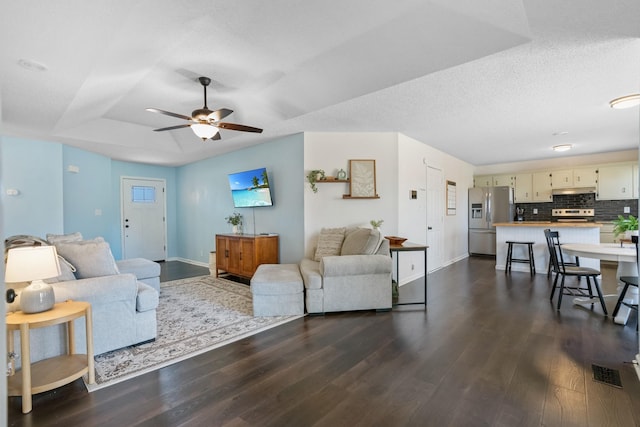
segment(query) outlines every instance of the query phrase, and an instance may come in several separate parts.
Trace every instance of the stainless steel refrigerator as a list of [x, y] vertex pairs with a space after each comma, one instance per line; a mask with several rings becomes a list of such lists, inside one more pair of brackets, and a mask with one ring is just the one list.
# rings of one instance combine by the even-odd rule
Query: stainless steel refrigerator
[[498, 187], [478, 187], [469, 189], [469, 234], [468, 245], [470, 254], [496, 255], [496, 232], [494, 223], [505, 222], [512, 222], [514, 218], [514, 201], [513, 188], [506, 186]]

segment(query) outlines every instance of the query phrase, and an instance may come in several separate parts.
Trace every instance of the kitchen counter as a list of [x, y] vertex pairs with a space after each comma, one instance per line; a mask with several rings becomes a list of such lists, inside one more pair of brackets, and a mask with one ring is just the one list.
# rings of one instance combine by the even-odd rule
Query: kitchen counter
[[495, 223], [494, 225], [497, 227], [533, 227], [556, 228], [601, 228], [604, 224], [597, 222], [572, 222], [538, 221], [513, 221], [515, 222], [501, 223]]
[[[529, 241], [534, 242], [533, 249], [537, 274], [547, 274], [549, 255], [545, 236], [543, 231], [548, 228], [559, 232], [560, 243], [585, 243], [598, 244], [600, 240], [600, 229], [603, 224], [596, 222], [580, 222], [576, 223], [566, 222], [534, 221], [518, 221], [505, 223], [495, 223], [496, 229], [496, 270], [505, 270], [507, 250], [506, 240], [521, 241]], [[524, 252], [527, 248], [526, 245], [515, 245], [513, 258], [528, 258]], [[596, 259], [585, 259], [580, 260], [583, 266], [600, 269], [600, 261]], [[529, 273], [528, 265], [512, 265], [512, 271], [521, 271]]]

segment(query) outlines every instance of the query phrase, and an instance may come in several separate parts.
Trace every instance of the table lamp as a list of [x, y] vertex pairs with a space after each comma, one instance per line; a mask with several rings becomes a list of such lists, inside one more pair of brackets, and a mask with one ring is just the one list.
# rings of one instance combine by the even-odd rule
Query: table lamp
[[9, 283], [18, 282], [32, 282], [20, 292], [20, 308], [25, 313], [37, 313], [51, 309], [55, 303], [55, 298], [53, 288], [42, 280], [48, 278], [57, 277], [61, 273], [56, 250], [54, 246], [34, 246], [9, 249], [5, 274], [5, 282]]

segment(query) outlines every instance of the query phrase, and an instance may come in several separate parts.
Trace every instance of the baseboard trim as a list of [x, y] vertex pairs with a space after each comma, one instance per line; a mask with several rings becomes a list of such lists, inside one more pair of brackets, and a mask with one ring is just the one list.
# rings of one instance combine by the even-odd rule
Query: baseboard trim
[[167, 261], [178, 261], [198, 266], [209, 268], [209, 264], [204, 262], [197, 261], [179, 257], [172, 257], [167, 259]]

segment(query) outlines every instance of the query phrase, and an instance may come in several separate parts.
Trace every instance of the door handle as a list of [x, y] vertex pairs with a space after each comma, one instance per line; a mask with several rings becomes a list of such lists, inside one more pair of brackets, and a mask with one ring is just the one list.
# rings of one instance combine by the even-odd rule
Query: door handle
[[428, 230], [432, 230], [433, 228], [430, 226], [428, 226]]

